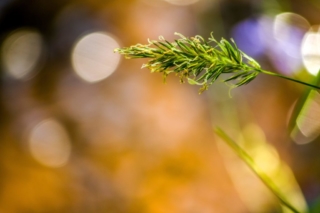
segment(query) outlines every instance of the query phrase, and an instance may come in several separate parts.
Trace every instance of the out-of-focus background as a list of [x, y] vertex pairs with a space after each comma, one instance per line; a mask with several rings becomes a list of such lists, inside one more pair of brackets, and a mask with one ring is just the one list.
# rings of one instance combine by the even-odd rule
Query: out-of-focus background
[[92, 0], [57, 0], [53, 1], [33, 0], [0, 0], [0, 7], [0, 122], [0, 213], [48, 213], [52, 212], [97, 213], [101, 212], [120, 213], [262, 213], [286, 211], [269, 191], [215, 135], [212, 128], [219, 125], [246, 149], [289, 199], [301, 209], [309, 208], [319, 213], [320, 179], [320, 142], [318, 138], [320, 131], [320, 98], [319, 93], [299, 84], [261, 74], [252, 83], [231, 91], [231, 98], [227, 86], [223, 83], [215, 85], [202, 95], [198, 95], [198, 87], [180, 83], [176, 76], [169, 76], [165, 85], [160, 74], [150, 74], [148, 70], [139, 68], [146, 60], [125, 60], [113, 51], [116, 47], [128, 46], [138, 43], [147, 43], [147, 39], [156, 39], [161, 35], [170, 41], [176, 39], [174, 31], [189, 36], [200, 35], [207, 39], [212, 31], [216, 38], [234, 38], [240, 49], [256, 59], [266, 69], [308, 82], [315, 82], [320, 64], [320, 2], [316, 0]]

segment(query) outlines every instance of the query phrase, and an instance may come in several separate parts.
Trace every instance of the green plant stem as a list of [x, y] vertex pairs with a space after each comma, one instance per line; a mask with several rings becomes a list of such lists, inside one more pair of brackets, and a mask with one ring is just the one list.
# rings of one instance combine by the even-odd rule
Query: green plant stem
[[283, 76], [283, 75], [268, 71], [259, 69], [258, 71], [259, 71], [264, 74], [275, 76], [288, 80], [298, 83], [311, 87], [315, 89], [319, 89], [320, 91], [320, 87], [315, 85], [310, 84], [299, 80], [295, 79], [285, 76]]
[[252, 158], [235, 142], [221, 129], [217, 127], [215, 130], [216, 134], [224, 141], [225, 141], [227, 145], [235, 151], [235, 152], [249, 167], [259, 178], [270, 190], [281, 202], [281, 203], [295, 213], [299, 213], [299, 211], [293, 206], [289, 203], [283, 195], [278, 188], [268, 176], [256, 166]]

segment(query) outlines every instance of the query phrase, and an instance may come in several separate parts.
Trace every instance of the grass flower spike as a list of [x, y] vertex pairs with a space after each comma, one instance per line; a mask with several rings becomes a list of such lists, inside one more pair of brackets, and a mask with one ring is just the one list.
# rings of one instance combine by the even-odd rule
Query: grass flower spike
[[150, 40], [148, 45], [138, 44], [128, 47], [118, 48], [114, 51], [124, 55], [127, 59], [136, 58], [147, 58], [151, 59], [141, 68], [149, 68], [153, 72], [158, 72], [163, 73], [164, 79], [172, 72], [179, 76], [182, 83], [186, 80], [189, 84], [201, 86], [200, 93], [207, 89], [211, 85], [223, 74], [228, 74], [223, 82], [230, 82], [232, 88], [241, 86], [250, 83], [260, 73], [277, 76], [282, 78], [313, 87], [313, 88], [320, 89], [319, 87], [275, 73], [263, 70], [257, 62], [239, 49], [233, 40], [230, 42], [223, 38], [219, 42], [211, 35], [207, 42], [200, 36], [188, 38], [178, 33], [174, 33], [181, 37], [173, 42], [166, 41], [163, 37], [159, 37], [159, 41]]

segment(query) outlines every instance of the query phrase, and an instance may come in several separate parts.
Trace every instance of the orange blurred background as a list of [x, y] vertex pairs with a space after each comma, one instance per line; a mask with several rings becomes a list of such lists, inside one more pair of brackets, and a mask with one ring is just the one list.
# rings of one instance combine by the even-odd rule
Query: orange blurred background
[[0, 41], [1, 71], [0, 88], [0, 213], [100, 212], [117, 213], [246, 213], [281, 212], [280, 204], [266, 188], [215, 136], [213, 127], [220, 126], [247, 149], [261, 167], [276, 181], [281, 181], [279, 187], [301, 207], [319, 210], [320, 180], [319, 134], [320, 130], [320, 97], [318, 92], [309, 93], [308, 88], [285, 80], [263, 75], [244, 87], [232, 90], [230, 98], [228, 87], [223, 83], [214, 85], [202, 95], [198, 95], [198, 87], [180, 83], [176, 76], [169, 76], [165, 85], [160, 74], [150, 74], [148, 70], [140, 69], [145, 60], [127, 60], [112, 51], [116, 48], [141, 43], [147, 43], [147, 38], [156, 40], [160, 35], [171, 41], [176, 40], [175, 31], [188, 36], [200, 35], [207, 38], [212, 31], [216, 37], [234, 38], [240, 48], [259, 62], [266, 69], [308, 82], [315, 81], [320, 64], [320, 3], [316, 0], [132, 0], [59, 0], [53, 1], [31, 0], [1, 0], [0, 5]]

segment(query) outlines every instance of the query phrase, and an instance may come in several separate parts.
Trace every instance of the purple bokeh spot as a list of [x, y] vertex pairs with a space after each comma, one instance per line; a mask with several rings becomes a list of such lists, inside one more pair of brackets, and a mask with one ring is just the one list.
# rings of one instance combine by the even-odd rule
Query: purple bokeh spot
[[301, 29], [293, 25], [289, 25], [285, 26], [287, 28], [285, 34], [281, 34], [281, 38], [275, 39], [273, 32], [273, 19], [266, 17], [261, 17], [254, 19], [248, 19], [241, 22], [234, 27], [232, 31], [232, 36], [240, 49], [251, 57], [256, 58], [263, 55], [269, 58], [277, 70], [285, 74], [289, 74], [293, 73], [301, 68], [302, 64], [300, 49], [304, 33]]
[[246, 20], [241, 22], [234, 27], [232, 31], [232, 36], [240, 49], [247, 54], [253, 57], [256, 57], [261, 55], [265, 50], [265, 43], [261, 35], [262, 33], [261, 24], [259, 20], [253, 19], [248, 19]]

